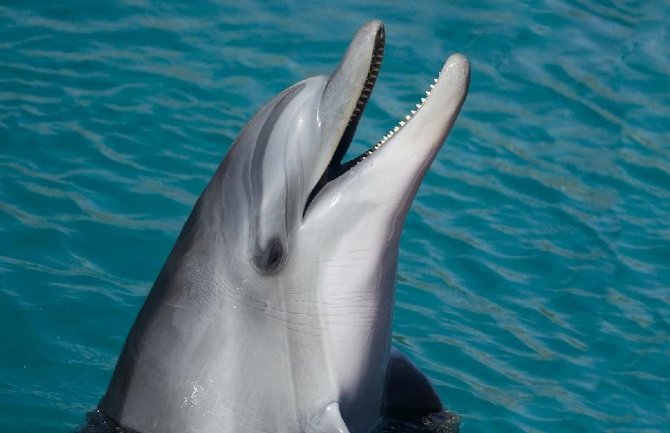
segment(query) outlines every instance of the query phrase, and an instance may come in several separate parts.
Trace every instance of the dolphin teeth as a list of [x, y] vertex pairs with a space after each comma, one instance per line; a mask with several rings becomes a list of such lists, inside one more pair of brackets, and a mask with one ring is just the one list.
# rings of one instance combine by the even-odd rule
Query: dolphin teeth
[[[360, 156], [357, 160], [355, 165], [359, 164], [393, 137], [405, 124], [407, 122], [412, 119], [425, 103], [427, 99], [430, 95], [432, 90], [438, 82], [438, 78], [434, 78], [433, 83], [429, 84], [429, 88], [425, 92], [425, 96], [420, 98], [420, 103], [415, 104], [416, 109], [410, 110], [410, 114], [406, 115], [403, 120], [401, 120], [371, 148]], [[378, 62], [370, 69], [376, 75], [379, 71], [380, 62]], [[365, 86], [364, 93], [369, 91], [369, 85], [366, 81]], [[374, 85], [374, 79], [371, 84]]]

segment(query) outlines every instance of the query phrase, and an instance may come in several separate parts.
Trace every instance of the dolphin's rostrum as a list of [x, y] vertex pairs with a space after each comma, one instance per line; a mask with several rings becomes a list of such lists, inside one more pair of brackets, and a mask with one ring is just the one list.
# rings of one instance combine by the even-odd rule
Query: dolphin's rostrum
[[399, 236], [405, 216], [423, 176], [449, 132], [464, 101], [469, 83], [469, 63], [459, 54], [449, 57], [428, 97], [412, 115], [367, 152], [352, 161], [342, 162], [378, 73], [383, 51], [384, 31], [381, 23], [373, 20], [359, 29], [334, 75], [310, 78], [289, 88], [263, 107], [247, 124], [199, 198], [131, 330], [99, 409], [121, 425], [143, 433], [239, 433], [272, 432], [301, 433], [369, 432], [383, 413], [402, 416], [440, 410], [441, 404], [428, 380], [405, 358], [390, 347]]

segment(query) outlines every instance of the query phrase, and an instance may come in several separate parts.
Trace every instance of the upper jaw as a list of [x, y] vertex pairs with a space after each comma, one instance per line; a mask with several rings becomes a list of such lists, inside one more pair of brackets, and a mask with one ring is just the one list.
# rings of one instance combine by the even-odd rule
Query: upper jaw
[[[327, 83], [322, 100], [323, 114], [327, 115], [329, 110], [337, 109], [337, 99], [342, 101], [344, 110], [335, 112], [339, 126], [334, 138], [338, 138], [338, 143], [330, 165], [336, 165], [340, 163], [350, 144], [376, 81], [382, 61], [385, 42], [385, 36], [383, 24], [379, 21], [371, 21], [361, 27], [350, 44], [338, 67]], [[343, 130], [341, 126], [347, 122]]]
[[321, 130], [321, 141], [325, 154], [318, 160], [316, 169], [322, 174], [319, 180], [313, 188], [305, 203], [304, 214], [311, 202], [324, 185], [341, 174], [341, 161], [349, 147], [360, 118], [374, 86], [382, 60], [384, 43], [384, 28], [381, 21], [370, 21], [361, 27], [354, 37], [336, 70], [327, 81], [322, 94], [317, 117]]

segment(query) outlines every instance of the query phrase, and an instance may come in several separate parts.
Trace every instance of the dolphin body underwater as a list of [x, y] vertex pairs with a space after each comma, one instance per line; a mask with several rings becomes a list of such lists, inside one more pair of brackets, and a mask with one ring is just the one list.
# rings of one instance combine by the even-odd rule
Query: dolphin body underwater
[[350, 162], [342, 163], [378, 74], [384, 46], [383, 23], [374, 20], [361, 27], [333, 75], [309, 78], [285, 90], [257, 112], [242, 131], [196, 203], [129, 334], [99, 411], [123, 428], [143, 433], [263, 433], [364, 433], [370, 431], [382, 416], [419, 416], [443, 409], [440, 400], [426, 377], [402, 354], [391, 347], [391, 329], [399, 240], [406, 215], [424, 175], [449, 132], [466, 97], [469, 81], [469, 62], [459, 53], [448, 58], [430, 93], [415, 112], [368, 151]]

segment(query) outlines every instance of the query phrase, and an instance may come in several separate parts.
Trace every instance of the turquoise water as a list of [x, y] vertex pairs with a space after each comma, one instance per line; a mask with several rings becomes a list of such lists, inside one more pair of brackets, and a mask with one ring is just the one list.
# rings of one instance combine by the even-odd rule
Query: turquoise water
[[503, 1], [401, 2], [339, 1], [283, 4], [242, 1], [233, 6], [197, 0], [176, 5], [158, 1], [92, 2], [4, 1], [0, 6], [0, 432], [68, 432], [79, 426], [104, 392], [127, 331], [194, 202], [245, 121], [269, 98], [302, 78], [332, 71], [357, 27], [371, 17], [385, 20], [387, 41], [382, 72], [350, 153], [357, 154], [371, 145], [413, 107], [450, 52], [461, 51], [473, 64], [470, 94], [454, 130], [428, 174], [406, 222], [401, 245], [394, 339], [433, 380], [445, 404], [462, 417], [462, 432], [664, 432], [670, 423], [670, 31], [670, 6], [663, 0], [641, 2], [572, 0], [536, 2]]

